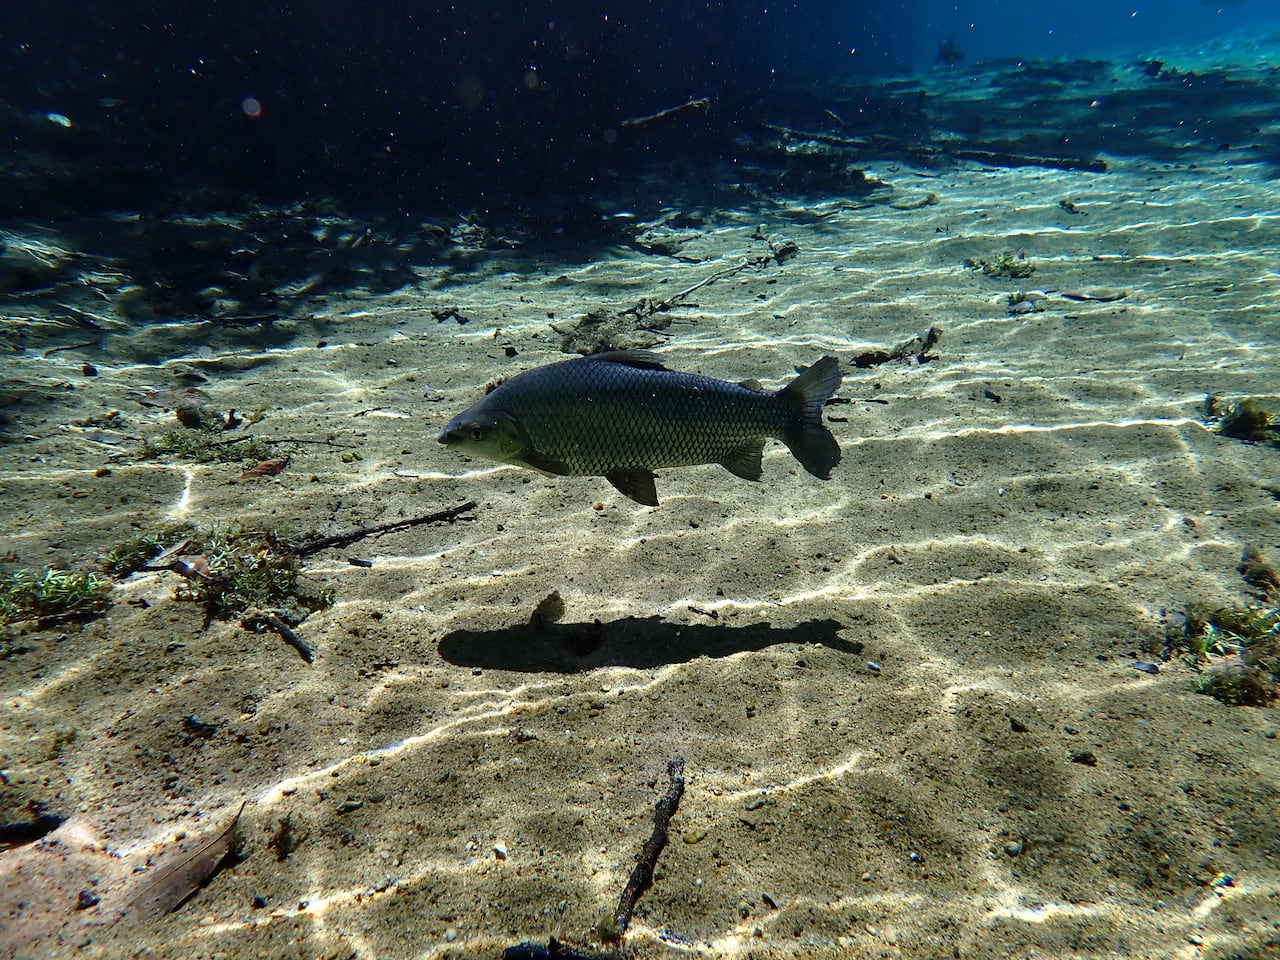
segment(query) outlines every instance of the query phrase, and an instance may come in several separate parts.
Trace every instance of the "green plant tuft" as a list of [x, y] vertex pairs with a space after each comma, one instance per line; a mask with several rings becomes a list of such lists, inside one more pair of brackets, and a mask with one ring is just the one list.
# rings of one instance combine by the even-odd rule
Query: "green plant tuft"
[[1276, 605], [1276, 596], [1272, 593], [1265, 602], [1230, 608], [1214, 608], [1201, 604], [1191, 604], [1181, 635], [1170, 637], [1170, 648], [1185, 655], [1198, 672], [1193, 689], [1230, 705], [1262, 706], [1280, 697], [1280, 609]]
[[268, 443], [248, 435], [227, 440], [220, 426], [203, 428], [188, 428], [173, 430], [145, 440], [135, 455], [138, 460], [165, 460], [199, 464], [259, 461], [273, 458], [275, 454]]
[[1249, 442], [1260, 443], [1270, 442], [1280, 444], [1280, 413], [1264, 405], [1262, 399], [1257, 397], [1242, 397], [1230, 402], [1210, 394], [1205, 401], [1205, 419], [1210, 423], [1218, 423], [1218, 432], [1224, 436]]
[[38, 575], [29, 571], [17, 571], [0, 584], [0, 625], [25, 621], [35, 621], [42, 625], [90, 618], [104, 612], [109, 605], [108, 596], [112, 587], [111, 581], [94, 573], [75, 573], [65, 570], [51, 568]]
[[246, 531], [233, 527], [222, 529], [214, 527], [206, 534], [192, 533], [190, 553], [202, 555], [208, 561], [208, 576], [187, 578], [177, 588], [177, 598], [203, 603], [210, 617], [229, 618], [252, 608], [300, 607], [312, 611], [332, 606], [335, 594], [331, 587], [310, 592], [299, 585], [302, 566], [297, 554], [281, 541], [279, 531]]
[[1016, 253], [1004, 251], [992, 260], [968, 258], [963, 264], [970, 269], [981, 269], [984, 275], [991, 277], [1013, 279], [1025, 279], [1030, 277], [1036, 272], [1036, 267], [1021, 250]]
[[175, 523], [164, 526], [154, 534], [147, 534], [124, 541], [111, 548], [98, 560], [102, 571], [113, 578], [121, 579], [144, 568], [150, 561], [168, 547], [190, 533], [193, 528], [190, 523]]

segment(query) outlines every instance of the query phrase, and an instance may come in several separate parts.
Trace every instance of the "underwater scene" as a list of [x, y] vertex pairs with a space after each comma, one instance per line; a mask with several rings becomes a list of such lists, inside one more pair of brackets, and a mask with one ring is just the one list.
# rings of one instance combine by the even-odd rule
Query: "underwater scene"
[[1003, 1], [530, 3], [88, 4], [54, 0], [0, 16], [0, 957], [396, 958], [1163, 958], [1259, 960], [1280, 955], [1280, 12], [1265, 0], [1025, 5]]

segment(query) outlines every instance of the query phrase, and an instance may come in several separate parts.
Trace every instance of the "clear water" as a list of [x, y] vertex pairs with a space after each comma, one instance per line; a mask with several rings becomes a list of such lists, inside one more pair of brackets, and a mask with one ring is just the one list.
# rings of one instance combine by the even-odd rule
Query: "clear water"
[[[554, 938], [596, 952], [649, 834], [673, 757], [684, 758], [685, 791], [621, 945], [633, 956], [1270, 956], [1279, 924], [1274, 634], [1245, 649], [1220, 631], [1195, 653], [1187, 622], [1233, 607], [1273, 626], [1280, 528], [1275, 431], [1242, 440], [1221, 429], [1244, 399], [1278, 414], [1276, 19], [1268, 4], [1075, 5], [1066, 12], [997, 3], [932, 5], [576, 9], [267, 11], [233, 3], [194, 16], [134, 7], [1, 13], [5, 190], [1, 198], [0, 563], [6, 594], [0, 652], [0, 949], [9, 955], [477, 957]], [[771, 441], [759, 484], [712, 465], [660, 470], [660, 508], [639, 507], [598, 478], [554, 477], [457, 455], [434, 435], [496, 379], [606, 345], [653, 348], [674, 368], [776, 389], [823, 354], [839, 358], [845, 380], [825, 415], [844, 455], [830, 482], [811, 477]], [[64, 573], [102, 577], [97, 607], [70, 612], [50, 595]], [[1257, 705], [1224, 703], [1222, 679], [1248, 675]], [[217, 843], [242, 803], [232, 858]], [[30, 581], [45, 583], [44, 607], [22, 606]], [[460, 520], [405, 523], [469, 503]]]

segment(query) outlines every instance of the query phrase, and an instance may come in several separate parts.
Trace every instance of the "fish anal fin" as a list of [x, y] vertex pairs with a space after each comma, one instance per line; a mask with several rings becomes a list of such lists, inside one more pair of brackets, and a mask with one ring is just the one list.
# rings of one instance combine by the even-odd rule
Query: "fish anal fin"
[[658, 501], [655, 482], [656, 476], [652, 471], [640, 468], [631, 468], [627, 469], [615, 469], [605, 475], [607, 480], [620, 492], [634, 501], [643, 505], [654, 507], [658, 506]]
[[735, 475], [744, 479], [755, 481], [759, 480], [763, 475], [762, 459], [764, 440], [752, 440], [735, 450], [721, 462], [723, 466]]

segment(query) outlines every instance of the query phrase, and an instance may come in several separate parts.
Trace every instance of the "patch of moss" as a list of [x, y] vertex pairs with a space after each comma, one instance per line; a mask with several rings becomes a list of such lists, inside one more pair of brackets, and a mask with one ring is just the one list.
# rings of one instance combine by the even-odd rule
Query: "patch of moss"
[[1172, 649], [1186, 655], [1197, 671], [1195, 690], [1231, 705], [1262, 706], [1280, 697], [1280, 609], [1273, 594], [1267, 601], [1229, 608], [1213, 608], [1200, 604], [1191, 604], [1181, 635], [1170, 637]]
[[1209, 423], [1218, 422], [1218, 432], [1224, 436], [1249, 442], [1268, 442], [1280, 444], [1280, 414], [1263, 405], [1262, 399], [1257, 397], [1245, 397], [1232, 401], [1226, 401], [1210, 394], [1205, 401], [1206, 419]]
[[48, 569], [38, 575], [30, 571], [17, 571], [0, 583], [0, 626], [23, 621], [34, 621], [42, 625], [85, 619], [101, 614], [109, 607], [108, 595], [112, 587], [111, 581], [94, 573], [76, 573], [59, 569]]
[[311, 611], [330, 607], [335, 599], [332, 587], [312, 591], [304, 588], [299, 582], [302, 566], [297, 554], [284, 544], [277, 531], [249, 531], [231, 527], [190, 534], [190, 554], [202, 555], [208, 562], [208, 576], [191, 576], [177, 587], [177, 598], [203, 603], [210, 617], [229, 618], [251, 608], [299, 607]]
[[144, 440], [143, 446], [136, 451], [135, 458], [139, 460], [163, 460], [202, 464], [267, 460], [276, 455], [269, 444], [250, 435], [229, 439], [224, 438], [222, 428], [178, 429]]
[[124, 541], [110, 548], [99, 560], [102, 571], [115, 579], [120, 579], [140, 570], [165, 549], [189, 533], [194, 528], [188, 523], [177, 523], [164, 526], [154, 534], [147, 534]]
[[1027, 279], [1035, 273], [1036, 267], [1021, 250], [1015, 253], [1006, 251], [991, 260], [969, 258], [964, 261], [965, 266], [971, 269], [981, 269], [985, 276], [992, 277], [1014, 279]]

